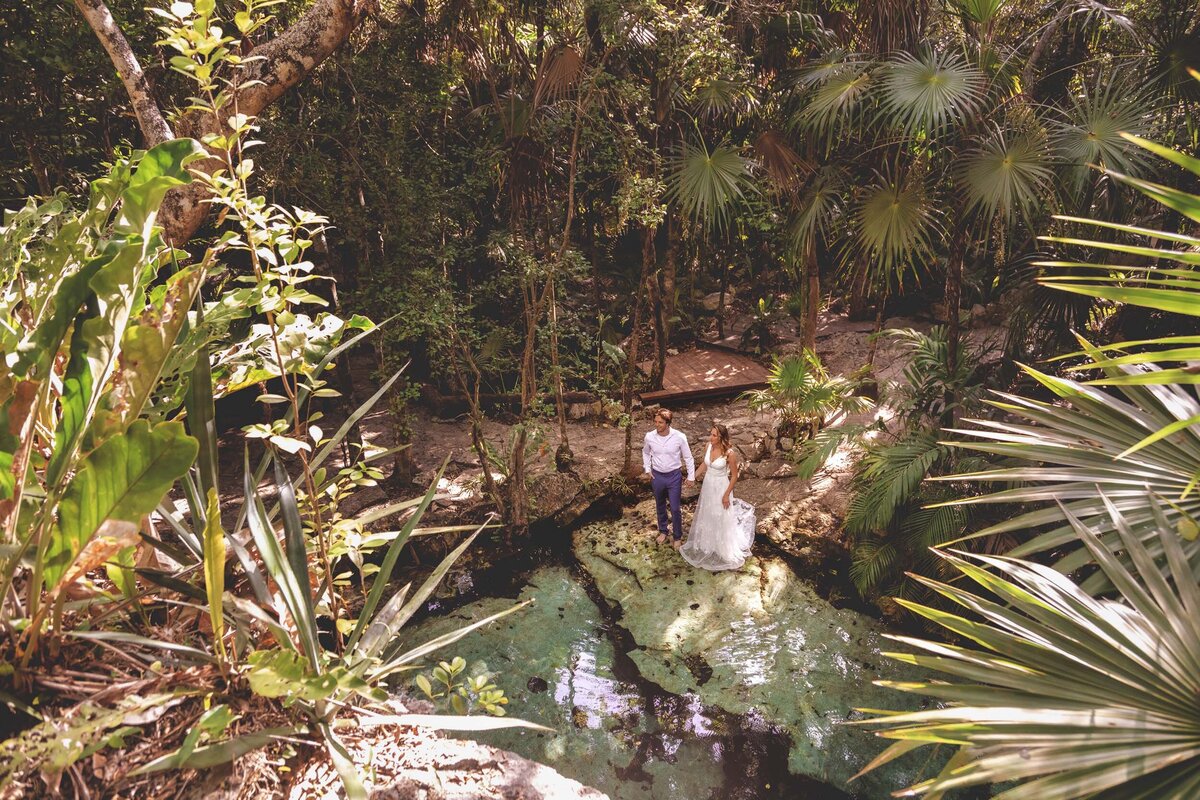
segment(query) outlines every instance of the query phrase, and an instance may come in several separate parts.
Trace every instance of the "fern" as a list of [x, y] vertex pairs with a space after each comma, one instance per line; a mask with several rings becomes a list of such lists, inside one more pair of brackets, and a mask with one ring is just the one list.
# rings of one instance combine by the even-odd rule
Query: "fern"
[[850, 576], [856, 587], [864, 596], [870, 594], [887, 579], [897, 577], [900, 554], [893, 544], [883, 539], [865, 539], [854, 548], [850, 569]]
[[898, 509], [911, 498], [938, 459], [944, 455], [946, 449], [938, 444], [935, 434], [923, 432], [911, 435], [893, 444], [869, 450], [864, 457], [855, 482], [858, 488], [851, 502], [846, 521], [846, 530], [853, 535], [860, 535], [871, 531], [884, 529], [890, 525]]

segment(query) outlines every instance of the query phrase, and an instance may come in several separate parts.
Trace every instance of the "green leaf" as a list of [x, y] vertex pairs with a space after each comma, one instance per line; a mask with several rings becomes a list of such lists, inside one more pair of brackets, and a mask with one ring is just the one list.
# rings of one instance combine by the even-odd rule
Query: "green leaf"
[[199, 142], [189, 138], [182, 138], [164, 142], [152, 148], [142, 157], [122, 197], [122, 204], [117, 229], [149, 238], [149, 228], [166, 192], [173, 188], [190, 183], [192, 177], [185, 167], [191, 163], [208, 155]]
[[52, 529], [44, 561], [44, 580], [46, 586], [54, 588], [83, 548], [106, 520], [118, 520], [138, 524], [143, 516], [153, 511], [176, 479], [182, 476], [195, 459], [198, 443], [185, 434], [182, 423], [166, 421], [152, 428], [146, 420], [137, 420], [124, 433], [108, 439], [86, 458], [65, 493], [59, 507], [59, 524]]
[[315, 617], [310, 613], [311, 599], [307, 569], [300, 576], [295, 572], [280, 546], [273, 526], [258, 495], [249, 466], [248, 448], [244, 453], [244, 469], [243, 492], [247, 511], [245, 515], [267, 575], [278, 585], [284, 604], [292, 618], [296, 634], [303, 652], [314, 669], [320, 669], [319, 633]]
[[957, 124], [980, 110], [986, 85], [985, 75], [956, 52], [927, 50], [919, 54], [899, 52], [887, 66], [883, 81], [883, 105], [897, 123], [910, 133], [927, 132], [932, 134], [947, 126]]
[[706, 227], [724, 229], [736, 202], [741, 200], [751, 188], [749, 162], [733, 147], [722, 144], [710, 149], [701, 138], [697, 144], [684, 143], [674, 158], [667, 196], [681, 207], [685, 215]]
[[[387, 586], [401, 550], [436, 494], [438, 483], [449, 462], [449, 456], [447, 456], [418, 507], [409, 518], [400, 533], [391, 543], [378, 573], [375, 577], [367, 599], [353, 631], [346, 644], [346, 651], [353, 653], [356, 645], [366, 626], [372, 622], [377, 607]], [[434, 574], [439, 581], [441, 576], [436, 570]], [[416, 605], [424, 601], [424, 597], [420, 597]], [[406, 617], [395, 626], [401, 626]], [[474, 534], [467, 541], [474, 540]]]
[[220, 659], [225, 660], [224, 633], [223, 597], [225, 584], [225, 533], [221, 525], [221, 512], [219, 496], [215, 488], [209, 488], [208, 493], [206, 515], [206, 522], [203, 539], [203, 562], [206, 594], [215, 648]]

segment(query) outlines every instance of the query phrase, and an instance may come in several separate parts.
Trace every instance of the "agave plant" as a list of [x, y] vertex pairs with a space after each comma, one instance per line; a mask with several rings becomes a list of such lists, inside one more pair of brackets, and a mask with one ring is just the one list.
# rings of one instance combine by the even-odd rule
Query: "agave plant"
[[[1159, 536], [1168, 568], [1161, 576], [1149, 551], [1113, 503], [1105, 507], [1125, 558], [1119, 558], [1094, 530], [1065, 511], [1074, 532], [1116, 591], [1113, 599], [1098, 599], [1055, 570], [1016, 558], [945, 552], [938, 555], [984, 591], [976, 595], [962, 584], [917, 577], [924, 585], [966, 610], [965, 616], [902, 600], [897, 602], [968, 642], [961, 646], [901, 636], [890, 637], [920, 651], [916, 654], [888, 653], [889, 657], [959, 679], [879, 684], [936, 700], [939, 707], [911, 713], [887, 713], [862, 722], [895, 742], [862, 771], [866, 772], [906, 752], [935, 743], [960, 748], [940, 774], [896, 794], [900, 796], [934, 796], [963, 787], [1017, 783], [995, 795], [997, 800], [1074, 800], [1078, 798], [1136, 800], [1186, 800], [1200, 793], [1200, 589], [1177, 538], [1165, 528]], [[1157, 503], [1149, 504], [1160, 526], [1169, 526]]]

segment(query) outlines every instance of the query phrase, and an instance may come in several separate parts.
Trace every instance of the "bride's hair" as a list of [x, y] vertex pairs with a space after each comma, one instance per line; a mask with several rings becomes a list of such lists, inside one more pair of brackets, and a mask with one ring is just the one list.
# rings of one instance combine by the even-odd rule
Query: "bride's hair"
[[729, 451], [731, 446], [728, 428], [723, 424], [713, 422], [711, 428], [716, 430], [720, 439], [722, 446], [725, 451]]

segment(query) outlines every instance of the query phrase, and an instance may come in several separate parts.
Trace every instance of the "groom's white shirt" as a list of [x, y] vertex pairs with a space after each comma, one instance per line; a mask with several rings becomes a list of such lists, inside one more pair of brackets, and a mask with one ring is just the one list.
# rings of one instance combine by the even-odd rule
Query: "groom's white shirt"
[[695, 476], [694, 460], [685, 434], [673, 428], [669, 428], [665, 436], [659, 435], [657, 430], [651, 430], [645, 436], [643, 451], [644, 470], [648, 475], [652, 470], [665, 473], [679, 470], [682, 464], [687, 464], [687, 480], [692, 481]]

